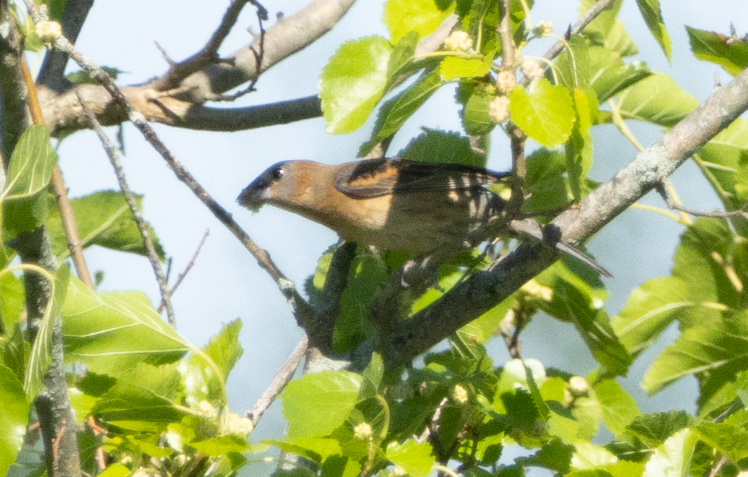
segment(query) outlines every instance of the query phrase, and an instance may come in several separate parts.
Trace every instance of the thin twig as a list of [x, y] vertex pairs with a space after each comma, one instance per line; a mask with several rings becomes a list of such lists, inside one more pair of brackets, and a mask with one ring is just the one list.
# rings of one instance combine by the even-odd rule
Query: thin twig
[[[577, 22], [569, 31], [569, 35], [575, 35], [579, 33], [605, 10], [611, 6], [616, 0], [598, 0]], [[551, 60], [561, 53], [564, 47], [564, 42], [559, 41], [546, 53], [545, 58]]]
[[258, 7], [257, 11], [257, 15], [260, 31], [259, 46], [257, 50], [255, 48], [253, 44], [250, 48], [255, 58], [256, 69], [255, 74], [248, 86], [236, 93], [227, 95], [219, 94], [209, 95], [208, 99], [215, 101], [233, 101], [251, 92], [256, 91], [255, 87], [262, 72], [262, 64], [264, 57], [266, 31], [263, 24], [263, 20], [267, 18], [267, 11]]
[[666, 203], [670, 209], [675, 210], [698, 217], [723, 218], [738, 216], [748, 219], [748, 213], [744, 208], [730, 211], [724, 211], [716, 209], [709, 211], [689, 208], [682, 205], [673, 199], [668, 191], [668, 186], [670, 186], [670, 181], [665, 179], [654, 187], [656, 190]]
[[[187, 77], [211, 64], [219, 61], [218, 50], [235, 24], [243, 8], [250, 0], [233, 0], [223, 17], [219, 26], [202, 50], [186, 60], [179, 63], [170, 62], [170, 71], [160, 80], [154, 85], [157, 90], [169, 90], [173, 89]], [[256, 2], [251, 2], [257, 6], [258, 12], [258, 16], [264, 14], [264, 18], [267, 19], [267, 10]], [[166, 58], [168, 58], [164, 50], [159, 47]]]
[[[71, 256], [78, 277], [88, 288], [94, 288], [88, 268], [82, 250], [82, 246], [73, 209], [69, 199], [60, 168], [56, 164], [53, 169], [51, 181], [58, 206], [62, 225], [67, 241]], [[27, 88], [29, 110], [33, 124], [44, 125], [44, 120], [36, 92], [36, 88], [25, 58], [21, 56], [20, 63], [22, 76]]]
[[139, 231], [146, 250], [147, 257], [152, 267], [158, 283], [163, 303], [165, 307], [168, 321], [172, 326], [176, 326], [175, 315], [170, 300], [170, 295], [157, 252], [146, 223], [138, 206], [135, 198], [128, 185], [120, 159], [120, 150], [111, 142], [93, 113], [76, 90], [80, 104], [89, 120], [91, 126], [99, 138], [114, 169], [120, 187]]
[[288, 360], [279, 370], [275, 375], [271, 383], [258, 400], [250, 411], [246, 412], [246, 417], [252, 420], [255, 428], [265, 412], [279, 395], [290, 381], [304, 356], [305, 356], [308, 344], [308, 338], [306, 335], [297, 345], [292, 352]]
[[[297, 319], [302, 327], [310, 319], [314, 318], [314, 310], [300, 295], [293, 284], [277, 267], [268, 254], [255, 243], [241, 228], [232, 217], [194, 178], [181, 164], [162, 142], [140, 112], [135, 110], [118, 87], [114, 83], [111, 77], [92, 60], [82, 55], [64, 36], [60, 36], [50, 46], [58, 50], [67, 52], [73, 60], [93, 78], [97, 79], [122, 109], [126, 112], [128, 117], [133, 124], [164, 159], [180, 181], [184, 182], [223, 225], [228, 228], [257, 261], [259, 265], [269, 273], [294, 309]], [[44, 18], [30, 7], [29, 11], [35, 21], [43, 21]], [[34, 0], [25, 0], [32, 3]]]
[[[206, 229], [202, 238], [193, 256], [183, 272], [179, 275], [175, 283], [172, 287], [169, 292], [169, 297], [173, 296], [175, 292], [183, 280], [194, 265], [197, 258], [205, 242], [209, 235], [209, 229]], [[157, 310], [157, 311], [161, 311], [165, 304], [163, 300], [162, 301]], [[167, 270], [167, 282], [169, 274]]]

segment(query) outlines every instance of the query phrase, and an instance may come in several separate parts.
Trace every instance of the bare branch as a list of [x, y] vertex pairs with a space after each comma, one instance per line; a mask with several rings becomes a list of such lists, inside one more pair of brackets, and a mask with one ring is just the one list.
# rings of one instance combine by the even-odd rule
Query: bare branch
[[[218, 62], [218, 50], [235, 24], [243, 7], [247, 4], [249, 0], [233, 0], [224, 15], [220, 25], [203, 49], [183, 62], [177, 63], [170, 62], [171, 67], [169, 71], [166, 75], [151, 83], [155, 90], [161, 91], [170, 90], [176, 88], [184, 79], [211, 64]], [[257, 4], [258, 12], [264, 12], [264, 17], [267, 18], [267, 12], [261, 5]], [[166, 53], [159, 47], [164, 55], [166, 58]]]
[[748, 219], [748, 213], [744, 208], [737, 210], [728, 211], [716, 210], [708, 211], [689, 208], [678, 203], [667, 190], [667, 186], [670, 181], [666, 179], [655, 186], [655, 189], [663, 199], [671, 210], [675, 210], [699, 217], [724, 218], [738, 216]]
[[[123, 93], [136, 110], [143, 114], [147, 120], [182, 127], [191, 127], [195, 111], [204, 103], [242, 85], [256, 80], [259, 75], [279, 62], [304, 48], [330, 30], [343, 16], [355, 0], [315, 0], [297, 13], [281, 20], [267, 30], [263, 38], [257, 38], [254, 44], [239, 50], [219, 63], [213, 63], [187, 77], [173, 89], [179, 92], [179, 96], [161, 97], [159, 87], [163, 87], [163, 79], [158, 78], [147, 84], [122, 88]], [[72, 131], [88, 128], [88, 122], [73, 92], [69, 91], [60, 93], [45, 87], [39, 91], [48, 130], [56, 134], [65, 131]], [[83, 97], [101, 124], [105, 126], [120, 123], [128, 119], [123, 109], [117, 107], [105, 88], [95, 85], [78, 85]], [[309, 118], [308, 110], [301, 111], [297, 119], [288, 107], [308, 104], [302, 103], [286, 103], [284, 121]], [[36, 22], [43, 20], [33, 2], [29, 0], [29, 9]], [[223, 110], [223, 124], [229, 123], [232, 111]], [[262, 58], [258, 58], [259, 42], [262, 42]], [[317, 110], [318, 117], [322, 111]]]
[[[185, 269], [178, 277], [175, 283], [172, 287], [169, 292], [169, 296], [173, 296], [175, 292], [181, 283], [194, 265], [199, 254], [209, 235], [209, 229], [206, 230], [196, 250], [191, 259], [187, 265]], [[157, 309], [160, 312], [165, 305], [165, 303], [163, 300]], [[166, 278], [168, 283], [170, 267], [167, 271]], [[171, 260], [169, 260], [169, 268], [171, 263]]]
[[82, 108], [87, 115], [92, 127], [99, 138], [114, 169], [119, 184], [137, 227], [146, 250], [146, 254], [156, 277], [162, 300], [166, 310], [168, 322], [176, 328], [176, 321], [170, 298], [170, 294], [163, 271], [161, 267], [158, 255], [146, 223], [139, 209], [135, 198], [127, 182], [120, 159], [120, 151], [110, 140], [84, 101], [79, 97]]
[[271, 383], [258, 400], [250, 411], [246, 412], [246, 417], [252, 420], [254, 426], [256, 427], [265, 412], [280, 394], [293, 377], [301, 361], [304, 357], [306, 353], [308, 345], [308, 338], [306, 335], [295, 347], [288, 360], [279, 370], [275, 375]]

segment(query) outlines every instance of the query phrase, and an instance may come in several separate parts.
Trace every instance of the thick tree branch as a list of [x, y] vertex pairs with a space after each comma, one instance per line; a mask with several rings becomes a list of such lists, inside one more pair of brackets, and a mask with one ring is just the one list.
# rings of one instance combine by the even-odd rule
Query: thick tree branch
[[[575, 244], [585, 241], [670, 175], [688, 158], [748, 109], [748, 69], [711, 95], [707, 101], [672, 128], [656, 144], [637, 155], [636, 159], [580, 202], [579, 207], [561, 214], [551, 224], [562, 230], [564, 241]], [[382, 351], [388, 366], [393, 367], [404, 364], [504, 300], [528, 280], [552, 264], [559, 256], [548, 247], [525, 242], [489, 270], [477, 273], [456, 286], [429, 307], [400, 325]]]
[[[225, 92], [257, 79], [257, 76], [289, 56], [303, 49], [328, 31], [341, 19], [355, 0], [313, 0], [309, 5], [297, 13], [279, 21], [265, 32], [261, 65], [257, 64], [258, 56], [253, 49], [260, 40], [245, 48], [188, 76], [175, 87], [167, 88], [174, 82], [163, 80], [171, 74], [155, 79], [146, 84], [121, 88], [130, 104], [148, 120], [171, 125], [188, 128], [194, 124], [196, 129], [206, 129], [204, 115], [212, 113], [213, 120], [218, 116], [217, 111], [201, 111], [205, 102]], [[39, 89], [47, 127], [53, 133], [70, 132], [88, 127], [88, 121], [77, 100], [75, 92], [70, 90], [60, 93], [49, 88]], [[105, 126], [127, 121], [127, 116], [102, 86], [94, 85], [81, 85], [76, 87], [101, 124]], [[172, 89], [179, 89], [178, 97], [164, 96], [159, 93]], [[230, 110], [225, 112], [221, 122], [227, 124], [235, 114]], [[299, 119], [308, 117], [308, 110], [302, 110]], [[296, 103], [285, 104], [286, 111]], [[284, 114], [284, 119], [292, 118], [292, 114]], [[302, 102], [303, 107], [308, 107], [310, 103]], [[244, 110], [239, 112], [246, 115], [248, 111]]]

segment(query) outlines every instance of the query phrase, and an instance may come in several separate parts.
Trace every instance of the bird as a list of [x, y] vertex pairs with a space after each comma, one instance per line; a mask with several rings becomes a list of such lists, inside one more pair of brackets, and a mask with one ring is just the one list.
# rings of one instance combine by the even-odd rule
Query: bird
[[542, 242], [578, 260], [606, 276], [612, 275], [588, 255], [560, 239], [558, 231], [542, 226], [530, 217], [507, 217], [507, 201], [489, 189], [490, 185], [504, 183], [512, 176], [510, 172], [497, 172], [474, 166], [449, 163], [427, 163], [395, 157], [362, 160], [335, 165], [328, 165], [306, 160], [291, 160], [273, 164], [243, 190], [236, 201], [256, 213], [266, 203], [294, 213], [333, 229], [343, 240], [376, 247], [381, 250], [404, 251], [414, 257], [445, 256], [502, 236]]

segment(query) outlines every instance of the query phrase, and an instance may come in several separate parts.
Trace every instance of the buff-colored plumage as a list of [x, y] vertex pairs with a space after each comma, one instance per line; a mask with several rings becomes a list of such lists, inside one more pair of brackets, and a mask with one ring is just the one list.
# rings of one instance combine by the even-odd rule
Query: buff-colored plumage
[[[405, 250], [414, 256], [446, 249], [458, 250], [466, 246], [474, 246], [499, 234], [508, 234], [544, 240], [543, 230], [533, 219], [513, 220], [504, 216], [505, 201], [485, 187], [503, 180], [508, 175], [462, 165], [421, 163], [400, 159], [386, 159], [382, 158], [348, 163], [332, 166], [309, 161], [287, 161], [272, 166], [248, 186], [238, 198], [239, 203], [255, 211], [267, 203], [298, 214], [329, 227], [346, 240], [375, 246], [384, 250]], [[567, 243], [557, 242], [551, 245], [604, 273], [609, 274], [593, 260]]]

